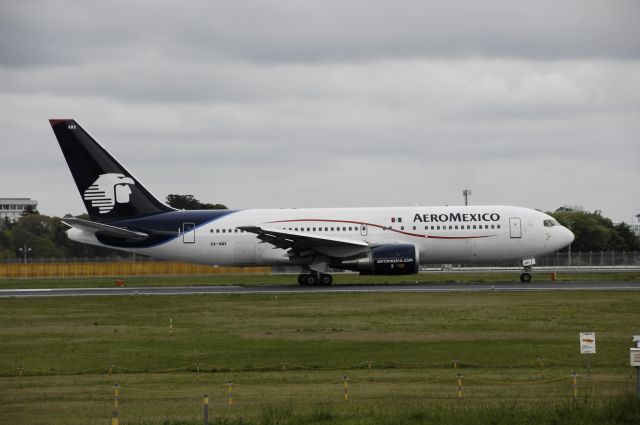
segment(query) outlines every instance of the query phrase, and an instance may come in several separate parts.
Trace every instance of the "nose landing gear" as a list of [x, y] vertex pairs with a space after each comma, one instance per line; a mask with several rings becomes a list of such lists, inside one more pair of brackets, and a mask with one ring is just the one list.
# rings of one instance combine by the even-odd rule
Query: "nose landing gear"
[[328, 274], [320, 273], [312, 271], [313, 272], [300, 274], [298, 277], [298, 283], [302, 286], [310, 286], [317, 285], [328, 286], [332, 284], [333, 280], [332, 276]]
[[532, 277], [530, 271], [531, 273], [532, 268], [535, 264], [535, 258], [531, 258], [533, 259], [526, 259], [522, 260], [523, 269], [524, 269], [523, 273], [521, 273], [520, 277], [520, 281], [523, 283], [527, 283], [531, 281]]

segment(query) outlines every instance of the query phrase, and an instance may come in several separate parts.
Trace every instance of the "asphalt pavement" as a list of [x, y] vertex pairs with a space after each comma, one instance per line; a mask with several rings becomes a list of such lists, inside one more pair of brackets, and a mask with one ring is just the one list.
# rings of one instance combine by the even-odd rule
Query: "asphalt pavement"
[[454, 283], [432, 284], [428, 283], [416, 284], [369, 284], [321, 286], [296, 286], [292, 285], [270, 286], [255, 285], [247, 286], [188, 286], [140, 287], [86, 288], [11, 289], [0, 289], [0, 298], [88, 296], [129, 296], [215, 294], [296, 294], [319, 293], [397, 293], [408, 292], [412, 293], [429, 292], [525, 292], [570, 291], [640, 291], [640, 282], [632, 281], [627, 282], [613, 281], [591, 282], [584, 282], [504, 283]]

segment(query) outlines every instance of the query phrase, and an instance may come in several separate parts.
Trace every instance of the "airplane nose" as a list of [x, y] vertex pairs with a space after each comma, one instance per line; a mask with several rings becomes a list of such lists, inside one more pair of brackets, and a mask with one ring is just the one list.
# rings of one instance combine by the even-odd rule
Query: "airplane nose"
[[564, 236], [566, 243], [566, 245], [570, 245], [575, 239], [575, 234], [565, 227], [564, 228]]

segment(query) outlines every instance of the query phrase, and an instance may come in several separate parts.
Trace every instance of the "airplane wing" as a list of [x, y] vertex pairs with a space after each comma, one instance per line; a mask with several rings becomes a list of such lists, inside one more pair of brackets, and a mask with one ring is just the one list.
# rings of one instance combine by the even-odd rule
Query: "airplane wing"
[[99, 233], [104, 235], [133, 240], [139, 240], [146, 239], [149, 235], [145, 233], [132, 231], [122, 228], [101, 223], [75, 218], [65, 218], [61, 221], [71, 227], [90, 233]]
[[370, 246], [366, 241], [344, 238], [332, 237], [311, 233], [296, 232], [279, 229], [271, 229], [267, 227], [251, 226], [243, 226], [238, 228], [247, 232], [254, 233], [262, 241], [270, 244], [277, 248], [288, 250], [290, 257], [303, 257], [318, 253], [326, 255], [330, 257], [341, 258], [353, 256], [365, 252]]

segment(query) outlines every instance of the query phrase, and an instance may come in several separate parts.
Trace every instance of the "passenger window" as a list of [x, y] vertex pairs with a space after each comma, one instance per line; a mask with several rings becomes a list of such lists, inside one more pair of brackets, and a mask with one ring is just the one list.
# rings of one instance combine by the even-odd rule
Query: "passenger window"
[[440, 230], [440, 226], [437, 226], [437, 230]]
[[226, 229], [222, 229], [222, 233], [225, 233], [226, 231]]
[[458, 225], [455, 225], [455, 229], [457, 230], [458, 229]]
[[331, 227], [331, 231], [334, 231], [334, 227]]
[[497, 228], [498, 229], [500, 229], [500, 225], [498, 223]]

